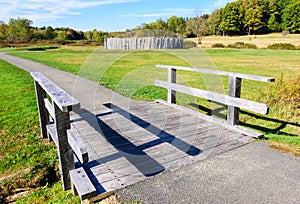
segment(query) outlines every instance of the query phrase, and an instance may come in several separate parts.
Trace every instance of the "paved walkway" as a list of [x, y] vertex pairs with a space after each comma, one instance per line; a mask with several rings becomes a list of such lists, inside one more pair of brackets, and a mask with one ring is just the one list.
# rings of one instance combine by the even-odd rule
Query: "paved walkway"
[[[256, 142], [205, 160], [184, 167], [178, 170], [164, 173], [142, 182], [138, 183], [119, 191], [116, 193], [120, 201], [142, 201], [142, 203], [300, 203], [300, 158], [296, 158], [270, 149], [266, 143], [260, 142]], [[113, 100], [115, 104], [122, 106], [130, 104], [130, 100], [92, 82], [88, 80], [77, 77], [69, 73], [63, 72], [41, 64], [0, 53], [0, 58], [9, 62], [28, 71], [38, 71], [45, 75], [75, 97], [82, 103], [83, 107], [90, 110], [100, 110], [108, 109], [102, 104], [111, 102]]]
[[296, 158], [270, 149], [267, 143], [261, 142], [255, 142], [239, 148], [185, 167], [179, 170], [163, 174], [131, 186], [116, 193], [120, 201], [142, 201], [142, 203], [219, 203], [247, 203], [251, 204], [256, 203], [282, 203], [286, 204], [293, 203], [300, 203], [300, 158]]

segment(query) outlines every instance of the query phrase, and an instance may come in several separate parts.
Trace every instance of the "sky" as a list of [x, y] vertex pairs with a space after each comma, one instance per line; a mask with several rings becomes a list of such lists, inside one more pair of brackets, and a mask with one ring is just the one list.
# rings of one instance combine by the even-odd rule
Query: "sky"
[[123, 31], [127, 29], [131, 29], [141, 25], [143, 23], [148, 23], [156, 21], [159, 17], [166, 21], [170, 16], [187, 17], [195, 16], [195, 9], [199, 10], [201, 14], [210, 13], [215, 9], [224, 7], [228, 2], [232, 2], [234, 0], [158, 0], [160, 1], [152, 0], [0, 0], [0, 21], [8, 22], [10, 18], [26, 18], [33, 21], [32, 27], [52, 26], [53, 28], [60, 27], [68, 27], [77, 30], [85, 31], [94, 29], [111, 32], [114, 31]]

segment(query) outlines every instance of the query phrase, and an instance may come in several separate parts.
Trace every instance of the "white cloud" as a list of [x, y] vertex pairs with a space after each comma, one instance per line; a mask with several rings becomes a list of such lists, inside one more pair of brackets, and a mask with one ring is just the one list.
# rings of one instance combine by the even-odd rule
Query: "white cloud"
[[6, 21], [10, 18], [15, 18], [19, 17], [23, 18], [27, 18], [31, 20], [36, 23], [46, 22], [60, 18], [67, 15], [79, 15], [80, 11], [78, 10], [92, 7], [113, 4], [117, 4], [135, 2], [140, 1], [138, 0], [92, 0], [88, 1], [80, 0], [23, 0], [9, 0], [11, 1], [4, 0], [0, 0], [0, 11], [2, 20], [6, 20]]

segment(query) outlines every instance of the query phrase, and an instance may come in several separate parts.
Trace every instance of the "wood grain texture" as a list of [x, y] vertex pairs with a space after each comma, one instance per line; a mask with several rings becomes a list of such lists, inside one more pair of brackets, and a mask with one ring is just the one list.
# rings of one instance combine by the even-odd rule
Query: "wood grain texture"
[[84, 169], [84, 168], [81, 167], [70, 171], [70, 176], [72, 184], [72, 188], [73, 192], [81, 198], [81, 200], [83, 200], [95, 197], [97, 194], [96, 189], [90, 180], [87, 174]]
[[45, 91], [40, 85], [37, 81], [34, 82], [35, 86], [35, 89], [37, 101], [38, 110], [39, 114], [39, 120], [40, 124], [41, 134], [43, 138], [47, 138], [48, 135], [47, 132], [46, 126], [50, 124], [49, 115], [45, 107], [45, 103], [44, 100], [46, 97], [46, 93]]
[[68, 190], [71, 189], [71, 183], [70, 178], [69, 171], [75, 168], [74, 162], [74, 158], [72, 149], [69, 143], [68, 142], [67, 134], [67, 130], [70, 129], [70, 119], [69, 112], [62, 112], [60, 108], [54, 102], [54, 111], [55, 117], [54, 119], [55, 123], [55, 127], [56, 133], [58, 140], [57, 150], [59, 159], [60, 169], [60, 173], [64, 190]]
[[69, 129], [67, 130], [68, 142], [72, 149], [75, 154], [79, 160], [82, 164], [88, 162], [88, 153], [85, 147], [81, 141], [81, 140], [76, 132], [71, 129]]
[[46, 126], [48, 135], [49, 135], [49, 140], [54, 142], [57, 147], [58, 147], [58, 141], [56, 129], [55, 125], [51, 124], [53, 125], [48, 125]]
[[269, 109], [269, 107], [265, 104], [260, 103], [251, 101], [246, 99], [236, 98], [229, 96], [213, 92], [198, 89], [181, 85], [172, 83], [165, 82], [157, 80], [156, 79], [155, 84], [155, 85], [161, 87], [166, 88], [169, 90], [173, 90], [193, 96], [199, 97], [202, 98], [216, 102], [235, 107], [241, 108], [258, 113], [263, 114], [267, 114]]
[[[241, 90], [242, 80], [243, 79], [231, 76], [229, 78], [229, 83], [228, 87], [229, 91], [228, 95], [235, 98], [240, 98], [241, 94]], [[239, 123], [239, 113], [240, 109], [238, 107], [230, 106], [229, 104], [228, 109], [227, 118], [227, 122], [231, 125], [238, 125]]]
[[138, 38], [132, 37], [130, 38], [105, 38], [104, 43], [104, 47], [109, 50], [148, 50], [169, 49], [182, 49], [184, 45], [184, 41], [183, 38], [168, 38], [148, 37], [140, 37]]
[[46, 97], [44, 100], [45, 107], [47, 110], [49, 114], [52, 118], [52, 120], [55, 116], [54, 111], [54, 109], [52, 105], [48, 99]]
[[261, 76], [245, 74], [232, 72], [223, 71], [210, 69], [198, 68], [187, 67], [168, 65], [156, 65], [156, 67], [160, 68], [164, 68], [168, 69], [170, 68], [180, 70], [191, 71], [201, 73], [218, 75], [223, 76], [235, 77], [239, 78], [252, 80], [266, 82], [275, 82], [275, 79], [270, 77]]
[[186, 112], [199, 117], [207, 121], [221, 126], [225, 128], [231, 129], [242, 134], [244, 134], [255, 138], [259, 138], [263, 136], [263, 134], [261, 133], [256, 132], [252, 130], [247, 129], [237, 125], [233, 126], [230, 125], [224, 121], [220, 119], [209, 116], [194, 110], [187, 108], [174, 104], [170, 104], [167, 102], [163, 100], [160, 99], [156, 101], [164, 104], [169, 105], [175, 108]]
[[94, 181], [99, 182], [95, 186], [98, 192], [96, 198], [111, 194], [112, 192], [166, 171], [175, 170], [184, 165], [188, 165], [245, 144], [252, 141], [251, 137], [246, 136], [232, 129], [227, 128], [227, 122], [223, 121], [222, 125], [213, 123], [183, 109], [179, 109], [177, 104], [167, 105], [163, 103], [152, 103], [146, 102], [132, 101], [130, 107], [119, 107], [115, 105], [111, 105], [112, 111], [108, 114], [96, 116], [91, 113], [85, 113], [83, 119], [72, 122], [72, 128], [78, 132], [78, 136], [84, 144], [89, 155], [89, 161], [83, 165], [89, 177]]
[[80, 104], [76, 99], [71, 96], [66, 92], [55, 84], [50, 80], [42, 74], [37, 72], [31, 72], [31, 75], [34, 79], [41, 87], [51, 98], [57, 105], [61, 110], [61, 111], [65, 112], [78, 109], [80, 108]]
[[[176, 69], [169, 68], [168, 71], [168, 81], [169, 83], [173, 83], [176, 84]], [[168, 89], [168, 102], [172, 104], [173, 103], [177, 104], [176, 103], [176, 91], [174, 90]]]

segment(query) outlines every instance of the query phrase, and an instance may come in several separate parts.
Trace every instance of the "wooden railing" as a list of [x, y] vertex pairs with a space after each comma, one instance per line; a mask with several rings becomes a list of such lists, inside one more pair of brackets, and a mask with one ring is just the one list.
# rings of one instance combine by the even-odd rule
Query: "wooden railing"
[[[250, 135], [254, 137], [258, 137], [262, 136], [262, 134], [251, 131], [238, 126], [239, 122], [239, 116], [240, 108], [262, 114], [267, 114], [269, 110], [268, 105], [240, 98], [241, 93], [242, 79], [246, 79], [264, 82], [273, 82], [276, 80], [274, 78], [230, 72], [207, 69], [186, 67], [166, 65], [155, 65], [159, 68], [164, 68], [168, 69], [168, 82], [156, 80], [154, 85], [168, 89], [168, 98], [167, 103], [172, 104], [178, 108], [184, 109], [192, 113], [195, 113], [199, 116], [212, 121], [226, 126], [234, 129], [245, 134]], [[176, 70], [182, 70], [208, 74], [212, 74], [222, 76], [228, 76], [229, 80], [228, 88], [229, 90], [227, 95], [204, 90], [194, 88], [176, 84]], [[213, 101], [219, 103], [221, 103], [228, 106], [227, 117], [227, 124], [223, 121], [182, 107], [176, 105], [176, 92], [180, 92], [186, 94]], [[162, 99], [158, 101], [163, 102]]]
[[[34, 79], [39, 115], [41, 132], [43, 138], [48, 138], [56, 144], [58, 153], [62, 183], [64, 190], [71, 189], [72, 185], [77, 181], [71, 181], [71, 177], [78, 178], [85, 177], [83, 169], [73, 171], [75, 170], [74, 154], [82, 164], [88, 161], [88, 154], [85, 148], [82, 144], [76, 132], [72, 131], [70, 123], [70, 111], [80, 109], [80, 103], [75, 99], [51, 81], [42, 74], [37, 72], [32, 72], [31, 74]], [[95, 192], [95, 189], [90, 188]]]

